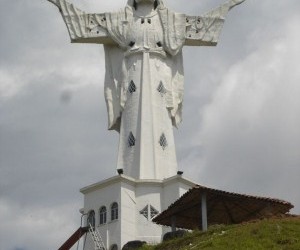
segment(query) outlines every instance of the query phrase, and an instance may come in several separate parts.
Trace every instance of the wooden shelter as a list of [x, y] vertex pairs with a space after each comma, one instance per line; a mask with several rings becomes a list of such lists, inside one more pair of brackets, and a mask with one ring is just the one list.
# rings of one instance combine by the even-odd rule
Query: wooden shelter
[[167, 209], [152, 220], [159, 225], [171, 226], [174, 232], [176, 228], [193, 229], [199, 228], [206, 231], [208, 225], [221, 224], [236, 224], [252, 220], [281, 215], [288, 213], [294, 206], [290, 203], [282, 200], [260, 197], [228, 192], [197, 185], [197, 186], [191, 189], [180, 198]]

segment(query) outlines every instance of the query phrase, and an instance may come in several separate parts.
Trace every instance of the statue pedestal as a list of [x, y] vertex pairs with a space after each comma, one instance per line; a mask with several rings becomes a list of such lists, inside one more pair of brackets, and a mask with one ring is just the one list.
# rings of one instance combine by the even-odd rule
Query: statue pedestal
[[[80, 192], [84, 194], [84, 208], [81, 209], [81, 213], [86, 215], [83, 223], [93, 223], [100, 233], [107, 250], [114, 246], [119, 248], [116, 249], [121, 249], [127, 242], [137, 240], [149, 243], [159, 243], [165, 233], [172, 230], [153, 223], [152, 220], [155, 216], [166, 209], [186, 192], [196, 184], [178, 175], [162, 180], [139, 180], [123, 175], [119, 175], [81, 189]], [[92, 238], [88, 235], [85, 249], [93, 245]]]

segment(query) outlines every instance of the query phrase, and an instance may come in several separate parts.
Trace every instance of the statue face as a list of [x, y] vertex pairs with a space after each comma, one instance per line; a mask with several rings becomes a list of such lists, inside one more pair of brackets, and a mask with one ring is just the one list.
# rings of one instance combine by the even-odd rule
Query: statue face
[[138, 3], [153, 3], [156, 1], [154, 0], [135, 0], [137, 4]]

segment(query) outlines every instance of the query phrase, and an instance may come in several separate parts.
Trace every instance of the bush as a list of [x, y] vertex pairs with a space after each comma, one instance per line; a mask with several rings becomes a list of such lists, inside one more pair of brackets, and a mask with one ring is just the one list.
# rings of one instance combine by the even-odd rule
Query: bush
[[163, 241], [167, 241], [175, 238], [179, 238], [183, 237], [186, 233], [186, 231], [184, 230], [178, 230], [174, 232], [169, 232], [164, 235], [163, 237]]
[[131, 241], [127, 243], [126, 243], [122, 249], [123, 250], [132, 250], [137, 249], [141, 247], [147, 243], [144, 241]]

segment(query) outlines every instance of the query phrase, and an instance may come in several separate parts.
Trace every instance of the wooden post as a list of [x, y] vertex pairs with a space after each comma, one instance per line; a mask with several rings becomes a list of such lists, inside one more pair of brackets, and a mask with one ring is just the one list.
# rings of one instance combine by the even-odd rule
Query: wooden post
[[201, 195], [201, 208], [202, 224], [202, 229], [203, 231], [207, 231], [208, 230], [207, 213], [207, 197], [205, 192], [204, 191]]
[[173, 234], [175, 231], [176, 233], [176, 216], [172, 216], [171, 221], [171, 225]]

